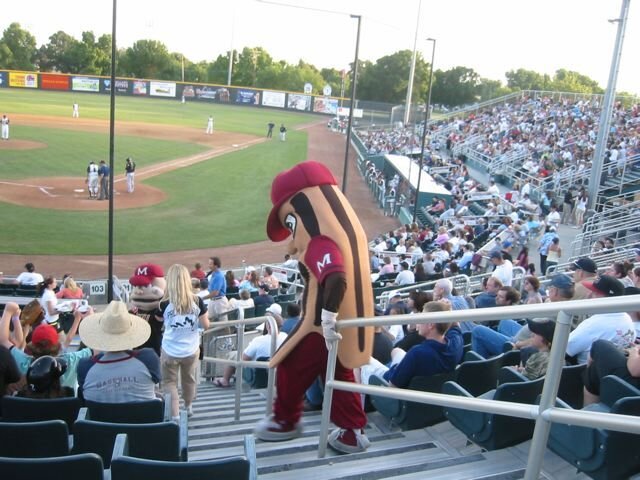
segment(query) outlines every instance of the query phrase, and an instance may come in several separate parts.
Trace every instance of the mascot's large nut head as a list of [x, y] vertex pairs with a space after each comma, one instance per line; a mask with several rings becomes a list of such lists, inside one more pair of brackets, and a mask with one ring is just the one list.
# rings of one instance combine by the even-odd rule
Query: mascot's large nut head
[[300, 163], [289, 169], [277, 175], [272, 184], [271, 197], [273, 207], [269, 215], [267, 223], [267, 235], [273, 241], [283, 241], [290, 235], [290, 231], [282, 224], [279, 218], [279, 211], [282, 205], [296, 193], [306, 188], [324, 185], [337, 185], [337, 181], [329, 169], [324, 165], [315, 161], [306, 161]]
[[160, 300], [164, 295], [166, 284], [162, 267], [156, 264], [146, 263], [135, 268], [134, 275], [128, 280], [132, 287], [130, 299], [132, 305], [143, 311], [151, 311], [158, 308]]

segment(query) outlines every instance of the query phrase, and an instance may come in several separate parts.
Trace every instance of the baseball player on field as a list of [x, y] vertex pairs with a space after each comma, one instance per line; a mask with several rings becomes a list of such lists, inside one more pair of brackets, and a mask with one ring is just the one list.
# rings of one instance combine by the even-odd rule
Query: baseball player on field
[[206, 134], [213, 134], [214, 122], [213, 116], [209, 116], [206, 129]]
[[127, 193], [134, 193], [135, 183], [135, 173], [136, 163], [129, 156], [126, 160], [125, 168], [127, 184]]
[[1, 132], [1, 136], [2, 140], [9, 140], [9, 129], [10, 121], [6, 114], [4, 114], [2, 118], [1, 120], [0, 118]]
[[98, 181], [99, 177], [98, 172], [98, 166], [92, 160], [87, 167], [87, 178], [86, 182], [88, 186], [89, 198], [97, 198], [98, 192]]
[[79, 118], [79, 106], [77, 102], [75, 102], [74, 101], [73, 106], [72, 118]]

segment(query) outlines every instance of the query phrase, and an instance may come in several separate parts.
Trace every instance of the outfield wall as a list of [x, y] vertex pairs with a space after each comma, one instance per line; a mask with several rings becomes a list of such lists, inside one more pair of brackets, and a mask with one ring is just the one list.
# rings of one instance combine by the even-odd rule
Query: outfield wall
[[[117, 78], [114, 85], [116, 94], [137, 97], [149, 97], [188, 102], [192, 101], [250, 106], [258, 108], [269, 108], [336, 116], [341, 105], [349, 106], [349, 100], [338, 97], [322, 96], [277, 90], [195, 83], [126, 78]], [[99, 76], [0, 70], [0, 88], [14, 88], [101, 94], [111, 94], [111, 78]]]

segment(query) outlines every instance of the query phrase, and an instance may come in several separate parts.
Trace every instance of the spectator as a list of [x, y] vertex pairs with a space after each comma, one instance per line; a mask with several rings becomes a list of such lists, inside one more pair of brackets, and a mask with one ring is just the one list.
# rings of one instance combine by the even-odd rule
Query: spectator
[[410, 269], [408, 264], [405, 260], [399, 263], [399, 272], [395, 279], [394, 285], [403, 286], [410, 285], [415, 283], [415, 277], [414, 273]]
[[483, 279], [485, 291], [478, 295], [475, 300], [476, 308], [491, 308], [496, 306], [496, 298], [498, 290], [503, 287], [503, 285], [499, 278], [491, 276], [493, 277], [486, 277]]
[[208, 307], [208, 319], [214, 321], [227, 321], [227, 316], [223, 313], [229, 310], [228, 300], [226, 296], [227, 290], [227, 285], [225, 277], [222, 273], [221, 268], [221, 261], [219, 257], [215, 256], [210, 258], [210, 263], [211, 273], [209, 277], [208, 295], [204, 296], [203, 300], [209, 300]]
[[[452, 371], [461, 360], [463, 353], [463, 345], [462, 334], [457, 324], [445, 323], [426, 323], [418, 325], [418, 332], [424, 339], [422, 343], [407, 352], [396, 348], [392, 352], [392, 363], [390, 368], [377, 361], [372, 359], [369, 364], [361, 368], [361, 382], [367, 384], [371, 375], [376, 375], [389, 382], [389, 386], [403, 388], [407, 388], [413, 377], [420, 376], [429, 376]], [[424, 312], [441, 312], [451, 310], [450, 304], [443, 302], [430, 302], [425, 307]]]
[[242, 288], [239, 292], [240, 299], [232, 298], [229, 302], [231, 309], [241, 308], [245, 309], [246, 308], [251, 308], [255, 307], [253, 299], [249, 290]]
[[626, 287], [633, 287], [634, 283], [629, 274], [633, 269], [633, 264], [627, 260], [623, 262], [615, 262], [604, 272], [608, 275], [610, 275], [616, 278]]
[[67, 363], [61, 358], [55, 358], [51, 356], [43, 356], [34, 360], [28, 369], [26, 377], [26, 385], [18, 392], [17, 396], [31, 398], [51, 398], [72, 397], [76, 395], [72, 388], [61, 385], [60, 379], [67, 369]]
[[585, 282], [592, 282], [596, 279], [597, 273], [597, 264], [590, 258], [583, 257], [573, 262], [571, 266], [573, 272], [573, 278], [575, 282], [575, 291], [573, 299], [576, 300], [591, 298], [593, 292], [585, 286]]
[[555, 330], [555, 322], [551, 319], [535, 319], [533, 320], [527, 320], [527, 329], [532, 333], [529, 347], [535, 351], [529, 355], [526, 361], [521, 361], [520, 365], [514, 368], [525, 376], [528, 380], [534, 380], [546, 375], [547, 368], [549, 360], [549, 355]]
[[196, 278], [200, 280], [201, 280], [206, 277], [206, 273], [202, 268], [202, 266], [200, 262], [196, 262], [194, 266], [194, 268], [190, 273], [191, 278]]
[[504, 259], [502, 252], [493, 252], [490, 256], [491, 263], [493, 264], [495, 268], [491, 276], [499, 279], [504, 286], [511, 286], [513, 278], [513, 266], [511, 261]]
[[36, 286], [45, 280], [42, 275], [35, 272], [35, 267], [33, 263], [27, 262], [24, 267], [26, 271], [19, 274], [17, 278], [14, 280], [14, 284], [17, 284], [27, 286]]
[[287, 306], [286, 313], [287, 317], [286, 317], [280, 330], [289, 335], [296, 326], [300, 320], [301, 308], [297, 303], [289, 303]]
[[552, 242], [548, 249], [546, 268], [548, 269], [553, 266], [557, 266], [562, 255], [562, 250], [560, 246], [560, 238], [556, 236], [552, 240]]
[[169, 269], [167, 273], [167, 287], [165, 295], [161, 301], [156, 319], [164, 322], [164, 334], [162, 339], [161, 362], [163, 380], [162, 384], [164, 392], [171, 394], [172, 407], [172, 415], [175, 419], [179, 414], [179, 401], [177, 383], [180, 377], [182, 394], [185, 408], [189, 416], [193, 416], [193, 409], [192, 402], [196, 395], [197, 381], [196, 375], [200, 344], [200, 338], [198, 327], [208, 329], [210, 325], [203, 299], [191, 293], [188, 269], [182, 265], [174, 264]]
[[260, 284], [259, 280], [258, 273], [256, 272], [254, 267], [248, 267], [251, 268], [247, 272], [243, 281], [239, 285], [238, 289], [246, 289], [252, 292], [257, 292]]
[[526, 270], [529, 264], [529, 260], [528, 256], [529, 250], [528, 246], [524, 245], [522, 248], [516, 259], [516, 266], [523, 268]]
[[71, 276], [67, 276], [64, 280], [63, 284], [63, 288], [59, 290], [55, 297], [58, 299], [83, 299], [83, 292], [81, 288], [77, 286], [76, 282]]
[[589, 362], [583, 376], [584, 386], [584, 405], [586, 406], [600, 401], [600, 385], [603, 378], [608, 375], [615, 375], [625, 381], [640, 389], [640, 346], [634, 345], [626, 350], [621, 350], [618, 345], [606, 340], [596, 340], [591, 346]]
[[557, 237], [556, 231], [555, 227], [547, 226], [544, 234], [540, 240], [538, 250], [540, 257], [540, 270], [542, 275], [546, 274], [548, 250], [551, 245], [554, 238]]
[[[242, 356], [242, 360], [247, 361], [257, 360], [259, 358], [263, 358], [267, 359], [271, 357], [271, 342], [272, 336], [270, 322], [265, 322], [265, 334], [252, 339], [243, 352]], [[231, 386], [231, 378], [235, 373], [236, 367], [232, 365], [226, 365], [224, 369], [223, 376], [213, 381], [214, 385], [219, 387], [226, 388]], [[286, 340], [287, 334], [281, 331], [277, 333], [276, 342], [276, 350]], [[233, 351], [229, 353], [228, 359], [233, 360], [237, 360], [237, 351]]]
[[534, 304], [543, 303], [543, 298], [539, 291], [540, 287], [540, 281], [534, 276], [527, 276], [524, 280], [524, 284], [523, 288], [526, 294], [524, 304]]
[[[484, 325], [478, 325], [472, 331], [472, 350], [485, 358], [489, 358], [502, 352], [504, 343], [509, 341], [519, 332], [522, 327], [518, 322], [508, 319], [503, 319], [498, 322], [497, 331], [490, 328]], [[520, 293], [512, 287], [501, 287], [496, 297], [496, 307], [506, 306], [517, 305], [520, 301]]]
[[19, 381], [21, 378], [21, 373], [15, 360], [11, 354], [10, 349], [3, 345], [0, 345], [0, 398], [8, 393], [8, 386]]
[[125, 303], [118, 301], [112, 301], [103, 312], [91, 315], [85, 318], [80, 325], [80, 336], [83, 343], [100, 352], [96, 357], [83, 359], [78, 366], [78, 378], [80, 390], [85, 399], [97, 402], [114, 403], [143, 401], [155, 398], [155, 385], [161, 380], [159, 358], [154, 350], [149, 347], [134, 351], [133, 348], [143, 344], [152, 333], [148, 322], [141, 318], [128, 312]]
[[227, 287], [227, 290], [233, 289], [238, 290], [240, 282], [236, 279], [233, 271], [228, 269], [225, 273], [225, 279]]
[[[636, 335], [634, 326], [631, 317], [625, 312], [612, 312], [610, 313], [596, 314], [589, 317], [582, 322], [570, 333], [566, 352], [570, 357], [574, 357], [578, 363], [586, 363], [590, 352], [591, 346], [596, 340], [602, 339], [611, 341], [620, 348], [627, 348], [634, 343]], [[603, 275], [592, 282], [585, 282], [585, 286], [595, 294], [591, 298], [624, 296], [624, 286], [620, 281], [610, 275]]]
[[416, 283], [425, 282], [429, 279], [429, 277], [426, 272], [422, 261], [420, 261], [414, 265], [414, 278]]
[[265, 305], [264, 306], [268, 307], [275, 302], [274, 298], [269, 294], [269, 289], [268, 285], [264, 284], [260, 284], [258, 294], [254, 299], [254, 303], [256, 307]]
[[273, 271], [271, 267], [267, 266], [264, 269], [265, 274], [262, 279], [262, 283], [268, 285], [270, 290], [274, 290], [279, 288], [279, 280], [273, 275]]
[[380, 269], [380, 276], [387, 275], [391, 275], [395, 273], [395, 270], [390, 257], [386, 255], [383, 259], [383, 265]]
[[54, 291], [57, 286], [57, 280], [53, 276], [48, 276], [38, 286], [38, 290], [37, 292], [41, 297], [39, 301], [44, 311], [45, 315], [44, 321], [48, 324], [53, 326], [59, 330], [60, 328], [58, 322], [59, 314], [56, 308], [57, 302], [56, 295]]

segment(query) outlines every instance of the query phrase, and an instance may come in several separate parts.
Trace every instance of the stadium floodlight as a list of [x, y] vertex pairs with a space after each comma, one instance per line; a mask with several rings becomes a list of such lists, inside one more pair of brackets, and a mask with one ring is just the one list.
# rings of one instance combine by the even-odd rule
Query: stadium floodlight
[[435, 55], [436, 39], [432, 38], [428, 38], [425, 40], [433, 42], [432, 46], [432, 50], [428, 91], [427, 102], [425, 110], [425, 116], [421, 142], [421, 149], [419, 161], [419, 170], [414, 201], [414, 207], [412, 223], [416, 222], [417, 213], [418, 209], [421, 178], [423, 168], [426, 134], [430, 118], [432, 85], [434, 68], [434, 59]]
[[344, 166], [342, 186], [342, 193], [345, 195], [346, 191], [348, 168], [348, 163], [350, 147], [350, 143], [353, 120], [353, 114], [355, 106], [355, 100], [357, 77], [360, 36], [362, 15], [350, 14], [345, 12], [305, 6], [282, 2], [267, 0], [257, 0], [258, 2], [268, 4], [299, 9], [339, 15], [348, 15], [353, 19], [357, 19], [357, 30], [355, 50], [355, 57], [353, 66], [348, 124], [346, 135], [345, 157]]

